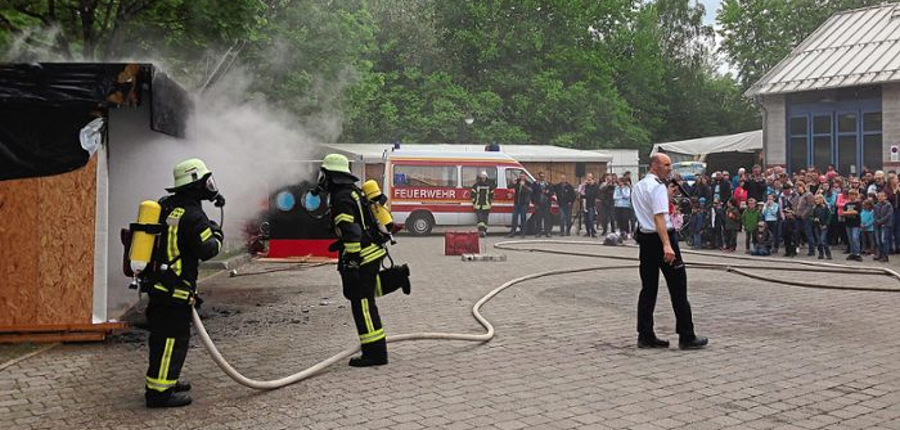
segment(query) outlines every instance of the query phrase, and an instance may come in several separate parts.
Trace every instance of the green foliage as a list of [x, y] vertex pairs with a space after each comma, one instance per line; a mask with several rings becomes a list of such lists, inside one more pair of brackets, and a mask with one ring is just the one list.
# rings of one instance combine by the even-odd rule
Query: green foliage
[[[161, 63], [184, 82], [200, 85], [226, 52], [237, 57], [237, 69], [252, 79], [248, 97], [262, 97], [308, 126], [337, 118], [341, 128], [340, 142], [491, 142], [525, 144], [551, 144], [577, 148], [638, 148], [646, 154], [652, 142], [743, 131], [760, 126], [756, 109], [743, 99], [737, 82], [714, 72], [712, 28], [702, 25], [703, 8], [690, 0], [343, 0], [0, 0], [0, 50], [12, 53], [12, 60], [144, 58]], [[721, 19], [734, 34], [749, 19], [735, 5], [766, 2], [762, 0], [727, 0]], [[766, 51], [754, 57], [770, 63], [783, 54]], [[744, 52], [743, 42], [733, 39], [726, 49]], [[773, 23], [751, 23], [775, 28]]]
[[218, 48], [246, 35], [258, 23], [254, 19], [266, 6], [257, 0], [0, 0], [0, 49], [7, 51], [7, 59], [15, 61], [42, 60], [90, 61], [159, 56], [172, 63], [184, 62], [202, 57], [206, 50]]

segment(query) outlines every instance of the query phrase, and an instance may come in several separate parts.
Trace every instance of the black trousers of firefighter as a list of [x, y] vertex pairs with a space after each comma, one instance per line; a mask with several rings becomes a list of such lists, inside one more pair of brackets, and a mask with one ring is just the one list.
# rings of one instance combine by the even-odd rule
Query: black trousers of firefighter
[[341, 274], [344, 296], [351, 302], [351, 309], [359, 337], [363, 356], [375, 359], [387, 359], [387, 352], [385, 334], [375, 299], [401, 288], [402, 283], [392, 279], [383, 272], [379, 274], [381, 259], [362, 266], [356, 270], [341, 270]]
[[477, 221], [477, 225], [478, 231], [486, 233], [488, 230], [488, 224], [490, 209], [475, 209], [474, 211], [476, 215]]
[[175, 303], [170, 299], [151, 294], [146, 313], [150, 331], [149, 342], [149, 364], [146, 376], [146, 387], [148, 392], [152, 391], [162, 393], [172, 389], [178, 381], [188, 350], [190, 336], [191, 314], [191, 306], [186, 303]]

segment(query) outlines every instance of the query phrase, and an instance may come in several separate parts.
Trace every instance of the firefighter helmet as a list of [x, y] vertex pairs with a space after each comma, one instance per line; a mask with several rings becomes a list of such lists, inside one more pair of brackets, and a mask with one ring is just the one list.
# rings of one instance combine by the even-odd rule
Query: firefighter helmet
[[339, 154], [329, 154], [324, 157], [322, 164], [321, 169], [329, 172], [342, 173], [352, 175], [349, 165], [349, 161], [346, 156]]
[[211, 175], [211, 173], [204, 162], [198, 158], [193, 158], [181, 162], [176, 165], [173, 170], [174, 182], [174, 186], [168, 190], [180, 189], [181, 188], [194, 183]]

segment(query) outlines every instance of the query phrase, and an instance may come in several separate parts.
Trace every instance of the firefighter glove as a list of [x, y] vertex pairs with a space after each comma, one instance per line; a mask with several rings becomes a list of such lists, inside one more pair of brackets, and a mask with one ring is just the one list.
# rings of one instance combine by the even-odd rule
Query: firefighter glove
[[217, 222], [216, 222], [212, 220], [209, 221], [210, 225], [210, 228], [213, 234], [220, 242], [224, 241], [224, 235], [221, 226], [219, 226]]
[[361, 258], [359, 253], [348, 252], [344, 252], [342, 258], [343, 268], [350, 270], [358, 270], [361, 265]]

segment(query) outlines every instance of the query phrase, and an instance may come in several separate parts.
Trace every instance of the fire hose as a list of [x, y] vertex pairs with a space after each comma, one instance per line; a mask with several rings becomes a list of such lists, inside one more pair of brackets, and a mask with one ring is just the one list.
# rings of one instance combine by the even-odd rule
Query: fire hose
[[[750, 264], [704, 263], [685, 263], [689, 267], [704, 270], [717, 270], [786, 285], [810, 288], [865, 291], [892, 293], [900, 292], [900, 289], [833, 286], [801, 282], [773, 279], [749, 273], [748, 270], [794, 271], [843, 274], [864, 274], [889, 276], [900, 281], [900, 273], [887, 268], [871, 267], [855, 267], [838, 264], [783, 260], [768, 258], [755, 259], [752, 261], [770, 262], [774, 261], [807, 267], [789, 269], [785, 267], [762, 267]], [[472, 315], [487, 332], [480, 334], [429, 332], [396, 335], [387, 337], [387, 342], [394, 343], [415, 340], [451, 340], [479, 342], [483, 343], [491, 340], [495, 334], [494, 326], [480, 313], [481, 309], [486, 303], [506, 289], [523, 282], [545, 277], [608, 270], [632, 269], [639, 267], [636, 263], [612, 266], [596, 266], [551, 270], [527, 275], [510, 280], [492, 290], [478, 300], [472, 307]], [[359, 346], [350, 347], [302, 371], [280, 379], [270, 380], [257, 380], [245, 377], [229, 364], [215, 346], [208, 334], [197, 311], [193, 308], [192, 317], [203, 344], [216, 364], [235, 382], [253, 389], [268, 390], [280, 388], [307, 379], [333, 364], [349, 358], [360, 350]], [[494, 248], [522, 252], [539, 252], [595, 258], [631, 261], [637, 261], [637, 257], [629, 257], [617, 255], [589, 254], [574, 251], [522, 248], [515, 246], [538, 243], [543, 245], [550, 244], [577, 245], [602, 245], [595, 242], [551, 240], [522, 240], [498, 242]], [[683, 252], [721, 258], [742, 258], [738, 256], [724, 255], [714, 255], [692, 251]]]

